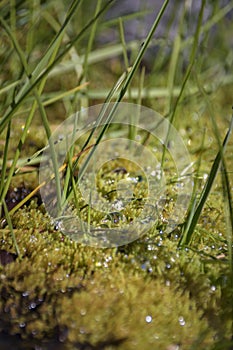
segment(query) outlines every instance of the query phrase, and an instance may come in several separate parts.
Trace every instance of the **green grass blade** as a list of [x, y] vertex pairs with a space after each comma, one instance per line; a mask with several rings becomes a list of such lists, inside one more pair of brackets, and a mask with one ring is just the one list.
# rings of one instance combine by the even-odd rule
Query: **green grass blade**
[[[226, 226], [227, 239], [228, 249], [228, 258], [232, 279], [233, 279], [233, 240], [232, 235], [233, 237], [233, 209], [232, 202], [233, 204], [232, 196], [232, 192], [230, 184], [229, 178], [225, 161], [223, 161], [222, 164], [222, 174], [223, 194], [224, 202], [225, 206]], [[233, 280], [232, 281], [233, 284]]]
[[[106, 123], [102, 128], [98, 137], [96, 141], [96, 146], [100, 142], [107, 129], [109, 124], [110, 124], [118, 105], [118, 104], [123, 98], [126, 92], [128, 87], [132, 80], [139, 65], [146, 50], [150, 43], [150, 41], [156, 29], [169, 1], [170, 0], [168, 0], [164, 2], [164, 3], [150, 30], [142, 47], [132, 67], [129, 72], [126, 76], [124, 82], [124, 76], [122, 76], [122, 82], [120, 81], [121, 84], [123, 81], [123, 86], [120, 91], [119, 95], [116, 102], [113, 107], [108, 116], [106, 120]], [[79, 178], [79, 182], [83, 175], [86, 168], [95, 150], [95, 147], [93, 147], [83, 166], [80, 170]], [[106, 101], [107, 102], [109, 102], [108, 97]], [[112, 96], [112, 91], [111, 94]]]
[[21, 255], [16, 239], [14, 232], [12, 223], [11, 218], [9, 214], [7, 206], [5, 202], [5, 200], [3, 200], [3, 204], [4, 212], [6, 219], [8, 225], [10, 230], [14, 246], [15, 246], [16, 252], [19, 258], [21, 259]]
[[[2, 196], [2, 192], [4, 188], [4, 182], [6, 174], [7, 166], [7, 157], [9, 146], [10, 137], [11, 129], [11, 123], [8, 124], [8, 126], [5, 141], [4, 151], [3, 156], [3, 160], [1, 172], [0, 189], [0, 199]], [[0, 216], [1, 218], [2, 211], [2, 207], [0, 207]], [[1, 205], [1, 200], [0, 203]]]
[[145, 52], [149, 45], [157, 27], [162, 17], [169, 2], [169, 0], [165, 0], [162, 7], [159, 12], [147, 36], [145, 40], [143, 45], [142, 45], [137, 57], [127, 77], [123, 87], [117, 100], [117, 102], [120, 102], [124, 96], [130, 83], [131, 83], [133, 77], [140, 63]]
[[[85, 150], [85, 149], [88, 145], [93, 135], [97, 129], [101, 124], [106, 111], [108, 107], [107, 102], [110, 102], [112, 98], [125, 81], [127, 74], [128, 73], [124, 72], [110, 91], [100, 112], [96, 121], [95, 126], [90, 132], [87, 139], [82, 148], [81, 152]], [[86, 161], [81, 169], [80, 168], [79, 175], [79, 182], [83, 175], [86, 168], [90, 160], [93, 153], [93, 148], [88, 156]], [[73, 168], [73, 172], [77, 166], [80, 157], [77, 157], [76, 161], [74, 163]]]
[[171, 124], [175, 121], [174, 120], [178, 105], [180, 101], [184, 91], [186, 85], [191, 73], [195, 60], [198, 46], [198, 42], [201, 30], [201, 24], [202, 22], [205, 5], [205, 0], [203, 0], [201, 8], [199, 13], [197, 25], [196, 30], [194, 35], [194, 39], [192, 48], [189, 61], [189, 64], [186, 71], [181, 88], [180, 92], [172, 109], [172, 112], [169, 119]]
[[126, 71], [129, 67], [129, 63], [127, 53], [127, 46], [125, 40], [124, 30], [122, 18], [120, 16], [119, 21], [119, 26], [120, 38], [122, 47], [123, 57]]
[[191, 223], [190, 222], [189, 227], [185, 237], [183, 235], [180, 240], [179, 245], [188, 245], [190, 241], [198, 221], [204, 206], [211, 190], [212, 186], [217, 174], [219, 167], [220, 164], [223, 158], [223, 154], [227, 146], [233, 126], [233, 115], [231, 121], [231, 122], [227, 133], [223, 142], [222, 147], [218, 152], [216, 156], [207, 180], [203, 190], [198, 204], [193, 215]]
[[[126, 92], [128, 87], [134, 76], [137, 69], [146, 50], [150, 43], [152, 37], [156, 29], [169, 1], [170, 0], [166, 0], [163, 5], [151, 28], [141, 49], [132, 67], [129, 71], [127, 75], [124, 72], [118, 81], [110, 91], [105, 101], [105, 104], [100, 112], [96, 122], [95, 126], [90, 133], [87, 140], [84, 145], [82, 149], [83, 150], [86, 148], [91, 138], [95, 131], [99, 126], [108, 107], [107, 102], [109, 102], [113, 96], [115, 92], [119, 89], [119, 87], [123, 84], [119, 94], [117, 100], [112, 109], [109, 113], [105, 123], [100, 131], [96, 141], [96, 144], [92, 147], [90, 152], [86, 158], [85, 162], [79, 170], [78, 182], [80, 181], [88, 165], [90, 160], [93, 156], [96, 147], [100, 142], [108, 128], [109, 124], [110, 124], [119, 103], [123, 98]], [[75, 169], [77, 165], [79, 158], [79, 156], [73, 166], [73, 169]], [[67, 202], [72, 195], [71, 191], [67, 198]]]
[[[96, 16], [93, 17], [87, 24], [66, 46], [53, 62], [49, 64], [46, 68], [41, 71], [41, 65], [39, 70], [37, 66], [33, 72], [32, 71], [31, 77], [33, 80], [30, 85], [27, 80], [23, 87], [18, 94], [14, 103], [14, 104], [9, 107], [8, 108], [3, 116], [0, 121], [0, 134], [4, 129], [9, 120], [19, 108], [21, 104], [30, 93], [35, 86], [45, 77], [47, 76], [49, 72], [53, 69], [69, 51], [75, 43], [79, 40], [86, 34], [88, 30], [93, 24], [114, 0], [109, 0], [101, 9]], [[4, 19], [0, 16], [0, 23]], [[51, 54], [53, 51], [50, 46]], [[61, 38], [62, 32], [58, 38]], [[35, 76], [37, 72], [38, 76]], [[56, 42], [57, 44], [57, 39]]]
[[[88, 63], [88, 58], [92, 48], [96, 32], [97, 28], [97, 19], [93, 24], [90, 34], [87, 46], [87, 49], [85, 53], [83, 67], [83, 73], [84, 77], [87, 77]], [[97, 3], [95, 12], [95, 16], [98, 14], [101, 8], [101, 6], [102, 0], [98, 0]]]
[[[11, 180], [14, 173], [17, 161], [21, 151], [21, 149], [26, 137], [27, 131], [30, 125], [35, 109], [33, 109], [26, 121], [26, 124], [17, 149], [15, 155], [10, 171], [8, 175], [7, 180], [3, 187], [1, 187], [1, 196], [0, 201], [2, 201], [5, 196], [10, 185]], [[13, 44], [18, 55], [21, 63], [28, 78], [29, 84], [31, 83], [31, 77], [26, 59], [24, 54], [14, 34], [10, 29], [6, 22], [2, 18], [2, 23]], [[42, 103], [40, 99], [40, 95], [43, 89], [46, 79], [44, 79], [41, 84], [39, 93], [36, 88], [32, 89], [32, 93], [33, 91], [40, 111], [43, 123], [46, 133], [48, 140], [50, 140], [51, 133], [45, 110]], [[50, 144], [51, 150], [51, 154], [54, 167], [57, 190], [58, 199], [59, 207], [61, 207], [61, 196], [59, 172], [57, 163], [56, 156], [54, 149], [54, 145], [52, 143]], [[60, 42], [57, 43], [57, 47], [55, 47], [51, 57], [52, 60], [54, 60], [60, 45]], [[60, 41], [61, 41], [62, 37], [60, 37]]]

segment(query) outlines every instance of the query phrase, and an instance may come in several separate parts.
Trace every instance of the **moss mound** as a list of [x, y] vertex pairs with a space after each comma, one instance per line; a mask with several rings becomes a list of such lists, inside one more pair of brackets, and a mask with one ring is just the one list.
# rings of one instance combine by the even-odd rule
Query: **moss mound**
[[[33, 202], [29, 207], [19, 210], [14, 216], [13, 222], [20, 228], [15, 231], [17, 241], [23, 257], [1, 266], [0, 303], [1, 320], [0, 328], [13, 335], [19, 335], [24, 342], [24, 349], [30, 349], [31, 344], [40, 344], [42, 349], [47, 349], [54, 342], [63, 349], [165, 349], [211, 349], [214, 345], [230, 336], [230, 315], [221, 311], [227, 309], [227, 297], [223, 309], [221, 275], [228, 276], [223, 264], [215, 266], [213, 262], [192, 251], [178, 250], [175, 240], [154, 232], [138, 241], [117, 249], [96, 249], [80, 245], [63, 236], [52, 228], [48, 218]], [[3, 249], [14, 252], [8, 228], [3, 228], [1, 232], [1, 244]]]

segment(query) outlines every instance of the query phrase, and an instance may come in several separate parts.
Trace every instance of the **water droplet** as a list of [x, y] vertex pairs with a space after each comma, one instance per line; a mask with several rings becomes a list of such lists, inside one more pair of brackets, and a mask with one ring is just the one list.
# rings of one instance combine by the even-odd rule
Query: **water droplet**
[[120, 211], [124, 209], [124, 204], [122, 200], [118, 200], [116, 201], [112, 204], [112, 208], [115, 210]]
[[147, 315], [145, 319], [147, 323], [151, 323], [152, 321], [152, 316], [148, 315]]
[[86, 332], [84, 328], [82, 327], [81, 326], [79, 330], [81, 334], [85, 334]]
[[35, 309], [37, 305], [35, 304], [37, 303], [33, 302], [29, 305], [29, 309]]
[[37, 242], [37, 238], [33, 235], [32, 235], [29, 240], [32, 244], [33, 243]]
[[169, 345], [166, 349], [167, 350], [179, 350], [180, 348], [181, 347], [177, 344], [173, 344]]
[[81, 316], [85, 316], [86, 314], [86, 309], [81, 309], [80, 312]]
[[185, 325], [185, 321], [183, 317], [181, 315], [179, 318], [179, 322], [181, 326], [184, 326]]

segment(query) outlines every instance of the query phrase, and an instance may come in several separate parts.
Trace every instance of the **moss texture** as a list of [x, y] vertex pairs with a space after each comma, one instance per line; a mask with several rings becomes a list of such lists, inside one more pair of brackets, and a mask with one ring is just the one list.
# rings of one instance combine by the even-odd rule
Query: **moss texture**
[[[32, 202], [29, 207], [21, 209], [14, 215], [13, 224], [19, 228], [14, 232], [23, 257], [1, 267], [0, 302], [1, 321], [0, 328], [14, 335], [19, 334], [22, 340], [30, 340], [32, 344], [41, 344], [54, 338], [63, 349], [150, 349], [154, 348], [165, 349], [175, 349], [179, 346], [183, 349], [211, 349], [218, 339], [222, 341], [230, 337], [230, 315], [225, 312], [227, 308], [227, 298], [222, 301], [221, 275], [227, 277], [227, 268], [225, 263], [214, 264], [214, 260], [207, 259], [199, 253], [188, 250], [178, 250], [176, 241], [154, 231], [146, 237], [128, 245], [117, 249], [96, 249], [78, 244], [54, 230], [42, 209]], [[9, 251], [14, 251], [8, 228], [1, 229], [1, 248]]]

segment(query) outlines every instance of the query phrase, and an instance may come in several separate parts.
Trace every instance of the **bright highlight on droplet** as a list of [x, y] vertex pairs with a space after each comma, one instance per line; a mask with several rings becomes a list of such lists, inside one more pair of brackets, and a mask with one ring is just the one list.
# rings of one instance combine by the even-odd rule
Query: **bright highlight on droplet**
[[145, 318], [147, 323], [151, 323], [152, 321], [152, 317], [149, 315], [147, 315], [146, 318]]

